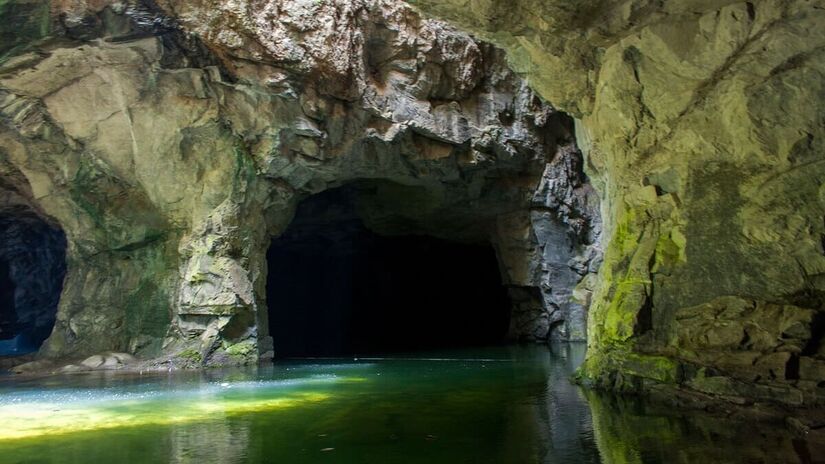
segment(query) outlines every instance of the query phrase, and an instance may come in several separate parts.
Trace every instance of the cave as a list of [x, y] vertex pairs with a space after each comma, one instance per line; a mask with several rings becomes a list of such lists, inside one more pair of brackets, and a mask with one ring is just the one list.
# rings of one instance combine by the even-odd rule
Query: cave
[[66, 271], [66, 240], [63, 232], [31, 211], [0, 214], [0, 356], [17, 356], [37, 351], [52, 331]]
[[489, 243], [458, 241], [422, 234], [416, 224], [401, 220], [382, 218], [379, 233], [369, 227], [363, 216], [374, 216], [375, 211], [359, 212], [365, 208], [361, 199], [372, 190], [368, 183], [331, 189], [310, 197], [299, 204], [294, 218], [284, 233], [273, 239], [267, 255], [268, 265], [267, 295], [270, 333], [274, 340], [275, 356], [279, 358], [329, 356], [374, 355], [499, 344], [505, 341], [510, 320], [510, 305], [507, 288], [503, 285], [495, 251]]
[[340, 462], [818, 462], [825, 448], [825, 0], [666, 1], [266, 0], [0, 0], [0, 405], [2, 454], [20, 462], [283, 462], [334, 460]]

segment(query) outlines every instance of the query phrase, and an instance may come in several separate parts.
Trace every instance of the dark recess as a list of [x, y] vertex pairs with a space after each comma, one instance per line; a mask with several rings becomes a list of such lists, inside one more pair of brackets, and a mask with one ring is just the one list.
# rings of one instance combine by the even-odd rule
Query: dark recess
[[502, 285], [494, 249], [488, 244], [463, 244], [420, 235], [382, 236], [370, 231], [356, 213], [354, 188], [342, 187], [313, 196], [301, 203], [293, 221], [284, 234], [273, 240], [267, 256], [269, 268], [267, 290], [271, 332], [277, 357], [333, 356], [407, 352], [453, 347], [464, 347], [494, 344], [503, 341], [508, 329], [510, 306], [506, 288]]
[[65, 236], [61, 230], [55, 228], [33, 213], [25, 212], [18, 214], [0, 214], [0, 356], [14, 356], [36, 351], [50, 334], [53, 328], [66, 269], [65, 251], [66, 247]]

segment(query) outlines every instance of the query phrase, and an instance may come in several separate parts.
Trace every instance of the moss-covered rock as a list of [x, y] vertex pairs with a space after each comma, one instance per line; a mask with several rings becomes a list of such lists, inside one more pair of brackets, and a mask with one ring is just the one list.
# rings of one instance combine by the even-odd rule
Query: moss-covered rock
[[[321, 2], [281, 0], [266, 3], [272, 20], [258, 21], [261, 6], [254, 2], [51, 1], [52, 36], [17, 51], [0, 69], [0, 155], [19, 175], [13, 178], [33, 207], [64, 229], [68, 242], [68, 271], [55, 328], [40, 354], [54, 358], [119, 350], [188, 366], [248, 363], [273, 354], [266, 308], [266, 250], [272, 237], [282, 233], [300, 200], [324, 190], [368, 178], [378, 186], [375, 204], [359, 204], [359, 216], [379, 234], [424, 234], [466, 242], [491, 242], [497, 251], [503, 279], [514, 295], [512, 339], [585, 338], [587, 305], [571, 299], [574, 287], [598, 267], [600, 224], [596, 194], [582, 170], [582, 156], [574, 142], [572, 121], [544, 102], [506, 64], [504, 52], [441, 22], [422, 18], [403, 2], [392, 0]], [[11, 176], [0, 170], [0, 191]], [[191, 349], [202, 357], [197, 362], [184, 355]]]
[[[809, 321], [813, 310], [823, 311], [825, 256], [822, 241], [825, 231], [821, 179], [825, 177], [825, 128], [822, 124], [825, 60], [825, 11], [821, 2], [781, 1], [582, 2], [523, 0], [508, 2], [410, 0], [422, 10], [450, 20], [506, 48], [513, 67], [527, 75], [530, 83], [543, 97], [579, 118], [577, 132], [586, 149], [588, 171], [601, 193], [604, 223], [605, 258], [590, 314], [590, 347], [585, 373], [598, 379], [614, 374], [604, 369], [633, 369], [619, 361], [649, 351], [676, 360], [682, 357], [717, 368], [746, 362], [735, 346], [750, 316], [736, 316], [737, 322], [708, 321], [688, 337], [682, 317], [684, 311], [729, 295], [746, 299], [757, 320], [766, 311], [779, 321], [769, 332], [772, 337], [784, 321]], [[727, 357], [695, 347], [696, 337], [703, 331], [727, 344]], [[770, 353], [782, 343], [772, 343], [755, 364], [776, 365], [781, 355]], [[767, 334], [753, 328], [753, 344], [764, 343]], [[789, 343], [779, 351], [794, 352], [800, 343]]]
[[11, 56], [17, 54], [32, 42], [45, 38], [49, 33], [51, 29], [50, 0], [0, 0], [0, 64]]

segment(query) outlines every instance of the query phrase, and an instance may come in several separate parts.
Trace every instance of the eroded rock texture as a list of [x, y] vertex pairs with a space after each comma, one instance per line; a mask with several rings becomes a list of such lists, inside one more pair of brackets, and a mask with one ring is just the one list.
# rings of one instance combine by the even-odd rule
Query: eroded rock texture
[[422, 233], [456, 241], [493, 243], [514, 307], [510, 334], [515, 338], [584, 338], [587, 297], [571, 298], [579, 281], [590, 282], [600, 260], [598, 201], [584, 175], [570, 120], [540, 99], [507, 67], [503, 52], [435, 20], [423, 19], [401, 2], [389, 0], [318, 1], [276, 0], [268, 1], [51, 2], [52, 35], [32, 44], [0, 65], [0, 157], [22, 174], [29, 200], [60, 224], [68, 239], [69, 264], [55, 329], [41, 353], [56, 358], [121, 350], [142, 356], [176, 355], [181, 364], [246, 362], [271, 353], [265, 297], [267, 245], [287, 227], [300, 199], [359, 180], [386, 181], [377, 206], [364, 208], [365, 222], [378, 233]]
[[507, 49], [512, 66], [545, 98], [576, 117], [580, 145], [585, 146], [587, 170], [601, 194], [604, 225], [605, 258], [589, 317], [590, 350], [583, 374], [590, 381], [613, 388], [647, 389], [670, 384], [739, 401], [743, 398], [796, 404], [822, 404], [825, 390], [823, 367], [823, 295], [825, 291], [825, 188], [825, 122], [822, 102], [825, 95], [825, 4], [821, 1], [782, 0], [728, 1], [533, 1], [413, 0], [419, 7], [471, 30]]

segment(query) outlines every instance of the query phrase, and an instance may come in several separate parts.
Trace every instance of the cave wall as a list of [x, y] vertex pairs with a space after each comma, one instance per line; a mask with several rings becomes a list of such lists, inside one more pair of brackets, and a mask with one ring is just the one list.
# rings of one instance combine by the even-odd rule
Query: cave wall
[[420, 9], [466, 28], [506, 49], [512, 67], [542, 96], [577, 118], [578, 139], [585, 152], [587, 171], [600, 192], [603, 217], [605, 258], [589, 316], [589, 353], [582, 374], [585, 382], [618, 389], [647, 390], [668, 386], [729, 398], [741, 397], [796, 405], [822, 403], [825, 362], [822, 327], [825, 284], [824, 215], [825, 119], [821, 102], [825, 96], [825, 4], [821, 1], [772, 0], [604, 1], [567, 2], [557, 1], [412, 0]]
[[[504, 53], [438, 21], [422, 18], [401, 2], [386, 0], [334, 2], [279, 1], [257, 2], [54, 2], [48, 11], [49, 25], [0, 61], [0, 179], [13, 183], [19, 196], [66, 232], [68, 269], [54, 331], [40, 353], [47, 358], [79, 357], [104, 351], [124, 351], [178, 365], [243, 363], [273, 354], [266, 313], [266, 250], [272, 237], [283, 233], [301, 199], [358, 179], [385, 179], [401, 187], [383, 189], [377, 200], [391, 203], [397, 216], [421, 233], [444, 238], [493, 243], [505, 283], [516, 297], [512, 338], [584, 338], [587, 291], [572, 299], [577, 283], [588, 289], [600, 258], [598, 199], [584, 174], [571, 120], [535, 95], [507, 66]], [[380, 228], [383, 218], [375, 217], [370, 227]]]
[[[151, 355], [186, 352], [189, 360], [243, 361], [267, 351], [264, 246], [287, 227], [298, 200], [356, 179], [385, 179], [426, 192], [402, 213], [432, 234], [481, 238], [494, 243], [514, 304], [513, 337], [582, 337], [587, 330], [590, 351], [581, 377], [594, 385], [633, 390], [673, 387], [716, 395], [800, 404], [821, 403], [825, 365], [822, 325], [825, 284], [825, 206], [822, 109], [825, 6], [821, 0], [554, 1], [415, 0], [410, 3], [502, 47], [508, 55], [441, 22], [424, 18], [396, 1], [48, 1], [0, 3], [1, 36], [15, 38], [0, 53], [0, 179], [67, 232], [68, 272], [54, 333], [42, 353], [57, 357], [116, 349]], [[577, 146], [560, 110], [575, 117]], [[5, 25], [19, 23], [24, 31], [18, 36]], [[586, 329], [581, 321], [591, 303]]]

